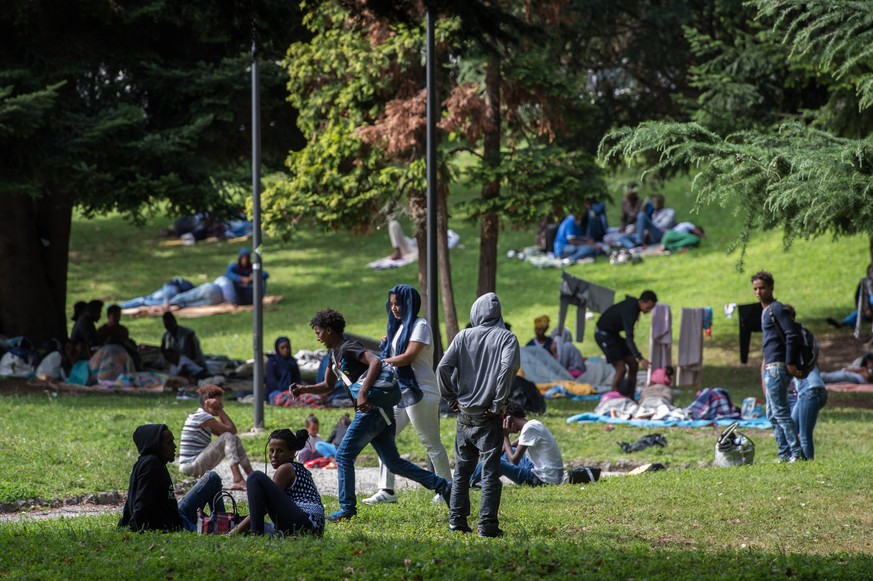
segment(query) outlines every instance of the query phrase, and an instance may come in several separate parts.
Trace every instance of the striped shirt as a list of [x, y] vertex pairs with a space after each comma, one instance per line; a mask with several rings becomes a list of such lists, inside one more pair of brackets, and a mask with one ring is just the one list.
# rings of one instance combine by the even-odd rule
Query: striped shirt
[[184, 463], [195, 459], [211, 442], [212, 434], [209, 428], [201, 425], [208, 421], [214, 419], [213, 415], [200, 408], [193, 413], [188, 415], [182, 430], [180, 442], [180, 463]]

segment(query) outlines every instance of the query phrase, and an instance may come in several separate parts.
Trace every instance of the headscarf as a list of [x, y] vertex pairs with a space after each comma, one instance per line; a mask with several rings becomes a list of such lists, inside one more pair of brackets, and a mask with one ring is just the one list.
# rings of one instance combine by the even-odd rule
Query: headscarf
[[[253, 270], [253, 266], [251, 260], [251, 251], [247, 248], [243, 248], [238, 252], [237, 263], [237, 273], [241, 276], [250, 276]], [[242, 265], [242, 257], [245, 255], [249, 257], [249, 262], [248, 266], [244, 267]]]
[[275, 352], [271, 357], [275, 366], [279, 371], [279, 386], [286, 387], [297, 381], [296, 376], [299, 376], [299, 368], [296, 360], [293, 356], [283, 357], [279, 354], [279, 346], [283, 343], [288, 343], [290, 349], [290, 338], [281, 336], [276, 339], [274, 346]]
[[[386, 308], [388, 316], [386, 337], [385, 341], [381, 346], [381, 355], [383, 359], [391, 356], [391, 346], [395, 335], [402, 323], [403, 329], [397, 341], [396, 353], [401, 354], [406, 351], [413, 329], [414, 323], [418, 317], [421, 306], [421, 297], [418, 291], [409, 285], [401, 284], [393, 287], [389, 290]], [[395, 366], [399, 383], [401, 388], [402, 398], [398, 408], [413, 405], [421, 400], [423, 394], [417, 382], [411, 365], [405, 366]], [[395, 300], [400, 307], [402, 317], [398, 320], [391, 311], [391, 295], [395, 295]]]

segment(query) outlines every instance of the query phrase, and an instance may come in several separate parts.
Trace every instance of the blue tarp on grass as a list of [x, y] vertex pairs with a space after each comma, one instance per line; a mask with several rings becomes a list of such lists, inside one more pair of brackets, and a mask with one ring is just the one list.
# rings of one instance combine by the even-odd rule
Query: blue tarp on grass
[[687, 427], [698, 428], [716, 425], [726, 427], [736, 421], [739, 428], [748, 429], [772, 429], [772, 424], [765, 418], [759, 418], [751, 420], [734, 420], [730, 419], [714, 420], [680, 420], [676, 419], [656, 420], [644, 420], [624, 419], [598, 415], [590, 412], [573, 415], [567, 419], [566, 423], [593, 423], [598, 422], [603, 423], [629, 425], [637, 427]]

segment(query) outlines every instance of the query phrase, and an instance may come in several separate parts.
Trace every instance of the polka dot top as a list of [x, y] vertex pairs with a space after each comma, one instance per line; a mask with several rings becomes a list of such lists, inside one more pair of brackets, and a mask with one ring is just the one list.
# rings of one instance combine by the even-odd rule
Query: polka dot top
[[324, 517], [324, 508], [319, 493], [310, 473], [302, 464], [292, 461], [291, 463], [295, 470], [296, 476], [294, 480], [285, 490], [286, 495], [304, 512], [323, 523]]

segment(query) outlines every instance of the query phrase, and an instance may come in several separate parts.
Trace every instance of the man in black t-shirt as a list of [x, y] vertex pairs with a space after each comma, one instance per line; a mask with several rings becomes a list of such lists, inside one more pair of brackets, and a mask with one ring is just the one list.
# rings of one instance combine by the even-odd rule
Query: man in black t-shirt
[[[623, 301], [608, 308], [601, 316], [596, 326], [595, 339], [605, 355], [608, 362], [613, 365], [615, 372], [612, 383], [612, 390], [617, 391], [626, 397], [633, 398], [636, 388], [636, 375], [641, 364], [644, 370], [649, 368], [649, 361], [643, 357], [634, 342], [634, 327], [641, 313], [650, 313], [657, 303], [657, 296], [652, 290], [645, 290], [638, 299], [629, 296]], [[620, 335], [624, 331], [624, 338]]]
[[352, 518], [357, 513], [355, 489], [355, 459], [368, 444], [372, 444], [384, 466], [393, 473], [417, 482], [423, 486], [440, 494], [448, 506], [451, 493], [451, 484], [444, 479], [400, 457], [396, 447], [395, 436], [396, 425], [393, 409], [380, 408], [369, 401], [368, 392], [380, 374], [382, 367], [381, 360], [357, 341], [344, 339], [345, 320], [339, 312], [329, 309], [316, 314], [310, 323], [319, 342], [329, 349], [331, 363], [326, 372], [324, 381], [312, 386], [291, 385], [290, 390], [295, 397], [302, 393], [312, 393], [321, 394], [333, 391], [337, 381], [337, 371], [346, 376], [342, 383], [359, 383], [360, 387], [355, 405], [356, 411], [354, 418], [337, 450], [339, 510], [327, 516], [327, 520], [334, 522]]

